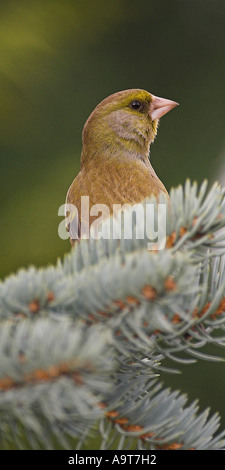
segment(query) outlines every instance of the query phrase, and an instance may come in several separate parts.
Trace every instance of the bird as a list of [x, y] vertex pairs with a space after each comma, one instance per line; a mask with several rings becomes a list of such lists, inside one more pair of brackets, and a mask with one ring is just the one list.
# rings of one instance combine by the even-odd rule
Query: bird
[[[115, 204], [127, 204], [134, 205], [152, 196], [158, 198], [161, 193], [168, 195], [167, 190], [156, 174], [150, 162], [150, 146], [156, 137], [160, 118], [179, 104], [175, 101], [158, 97], [143, 89], [129, 89], [114, 93], [99, 103], [87, 119], [82, 132], [82, 146], [80, 171], [73, 181], [68, 190], [66, 197], [66, 221], [67, 230], [70, 234], [71, 245], [74, 246], [75, 242], [81, 238], [88, 238], [88, 232], [92, 223], [96, 218], [96, 214], [91, 216], [90, 208], [97, 204], [106, 205], [111, 216]], [[81, 206], [82, 196], [88, 203], [87, 209]], [[81, 208], [86, 214], [85, 221], [81, 219]], [[75, 207], [75, 211], [71, 212], [70, 207]]]

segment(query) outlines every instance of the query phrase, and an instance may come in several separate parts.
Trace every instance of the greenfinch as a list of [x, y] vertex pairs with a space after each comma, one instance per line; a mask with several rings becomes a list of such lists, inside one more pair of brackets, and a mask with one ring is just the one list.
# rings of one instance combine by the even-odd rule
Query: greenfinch
[[[81, 167], [80, 171], [69, 188], [66, 199], [66, 207], [76, 206], [76, 231], [72, 233], [70, 223], [67, 223], [67, 229], [70, 233], [71, 244], [81, 237], [81, 228], [85, 231], [84, 223], [82, 228], [81, 212], [81, 202], [82, 196], [89, 196], [89, 209], [96, 204], [103, 204], [108, 207], [111, 215], [113, 211], [113, 205], [118, 204], [122, 205], [127, 204], [134, 205], [153, 195], [157, 198], [160, 193], [167, 193], [166, 189], [156, 174], [149, 160], [150, 150], [150, 145], [156, 137], [159, 119], [179, 104], [174, 101], [158, 97], [142, 89], [128, 89], [111, 95], [98, 104], [87, 120], [83, 128], [82, 139]], [[96, 216], [91, 216], [89, 211], [88, 230]], [[74, 219], [74, 215], [70, 220]]]

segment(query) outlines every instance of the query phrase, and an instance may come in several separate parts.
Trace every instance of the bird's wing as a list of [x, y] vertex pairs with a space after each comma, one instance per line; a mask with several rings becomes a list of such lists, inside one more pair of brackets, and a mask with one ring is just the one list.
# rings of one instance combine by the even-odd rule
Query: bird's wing
[[80, 172], [71, 185], [67, 193], [66, 200], [65, 216], [66, 218], [66, 228], [69, 233], [71, 242], [72, 246], [73, 245], [82, 238], [89, 238], [89, 197], [85, 196], [86, 192], [86, 187], [85, 189], [83, 178]]
[[74, 246], [75, 241], [80, 239], [80, 222], [78, 212], [77, 210], [74, 210], [74, 206], [66, 201], [65, 215], [66, 229], [69, 233], [72, 246], [73, 244]]

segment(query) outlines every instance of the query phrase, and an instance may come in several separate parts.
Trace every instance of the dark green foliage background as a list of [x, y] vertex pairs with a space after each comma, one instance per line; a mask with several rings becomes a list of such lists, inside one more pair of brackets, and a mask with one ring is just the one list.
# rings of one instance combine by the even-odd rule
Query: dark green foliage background
[[[158, 138], [152, 148], [152, 163], [157, 173], [168, 188], [184, 183], [187, 177], [200, 182], [207, 177], [211, 182], [218, 178], [223, 182], [224, 128], [224, 82], [225, 74], [224, 51], [225, 38], [224, 34], [225, 6], [223, 0], [140, 0], [93, 1], [59, 0], [9, 0], [0, 4], [0, 155], [1, 163], [0, 180], [1, 220], [0, 233], [1, 259], [0, 274], [1, 278], [22, 266], [35, 265], [46, 265], [70, 250], [69, 242], [59, 239], [57, 229], [61, 219], [58, 215], [58, 207], [64, 203], [67, 189], [79, 169], [82, 127], [89, 114], [98, 102], [113, 92], [132, 87], [144, 88], [158, 95], [178, 101], [181, 106], [161, 120]], [[219, 410], [225, 422], [224, 398], [225, 365], [206, 362], [184, 368], [182, 377], [165, 376], [165, 381], [187, 391], [192, 398], [200, 397], [202, 407], [210, 405], [214, 411]]]

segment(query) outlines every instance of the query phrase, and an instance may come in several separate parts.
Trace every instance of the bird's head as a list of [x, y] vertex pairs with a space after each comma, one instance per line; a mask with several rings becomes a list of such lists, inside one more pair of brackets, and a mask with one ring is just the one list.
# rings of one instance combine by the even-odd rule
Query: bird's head
[[157, 133], [157, 129], [160, 118], [178, 104], [174, 101], [157, 97], [147, 91], [139, 89], [131, 89], [118, 92], [104, 99], [94, 110], [86, 121], [83, 131], [83, 148], [82, 157], [83, 163], [95, 157], [111, 158], [112, 156], [118, 158], [146, 158], [149, 154], [149, 148]]

